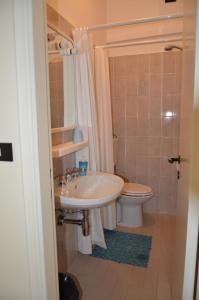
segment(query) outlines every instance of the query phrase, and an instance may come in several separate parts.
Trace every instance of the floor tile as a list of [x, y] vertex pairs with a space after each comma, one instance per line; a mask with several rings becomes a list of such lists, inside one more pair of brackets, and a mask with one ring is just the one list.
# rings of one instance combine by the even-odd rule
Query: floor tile
[[149, 235], [153, 237], [149, 263], [148, 268], [142, 268], [118, 263], [91, 257], [81, 254], [79, 254], [68, 271], [76, 276], [80, 284], [83, 294], [81, 300], [170, 300], [170, 274], [172, 258], [173, 228], [175, 219], [173, 216], [157, 215], [145, 215], [145, 226], [138, 228], [130, 229], [132, 228], [119, 227], [118, 230], [128, 232]]

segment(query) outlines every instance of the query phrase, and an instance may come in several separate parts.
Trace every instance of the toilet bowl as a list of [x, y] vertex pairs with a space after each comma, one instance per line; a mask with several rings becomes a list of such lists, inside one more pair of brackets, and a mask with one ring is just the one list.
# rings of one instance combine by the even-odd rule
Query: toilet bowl
[[121, 226], [132, 227], [138, 227], [143, 226], [143, 222], [142, 205], [153, 197], [153, 192], [151, 188], [147, 186], [135, 183], [125, 183], [124, 186], [122, 194], [118, 199], [117, 204], [117, 224]]

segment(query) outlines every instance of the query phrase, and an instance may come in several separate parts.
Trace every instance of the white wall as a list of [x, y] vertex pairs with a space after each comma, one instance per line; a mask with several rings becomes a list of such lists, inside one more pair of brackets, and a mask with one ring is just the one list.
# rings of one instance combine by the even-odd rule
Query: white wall
[[[71, 1], [67, 0], [47, 0], [48, 4], [53, 8], [73, 25], [76, 27], [89, 26], [106, 23], [121, 21], [125, 21], [130, 19], [148, 17], [154, 17], [164, 15], [179, 13], [182, 11], [182, 0], [179, 0], [175, 3], [164, 4], [163, 0], [143, 0], [139, 1], [135, 0], [99, 0], [75, 0]], [[182, 32], [182, 20], [172, 21], [155, 23], [151, 23], [150, 26], [146, 25], [141, 25], [126, 27], [118, 27], [117, 29], [105, 31], [99, 31], [95, 33], [95, 43], [99, 45], [104, 43], [106, 32], [107, 34], [107, 42], [126, 40], [138, 37], [153, 36], [158, 34], [176, 32]], [[148, 46], [137, 47], [138, 51], [134, 46], [135, 51], [139, 52], [141, 48], [142, 53], [147, 53], [147, 51], [156, 52], [162, 51], [163, 47], [162, 45], [154, 45], [150, 50]], [[119, 48], [110, 51], [110, 56], [131, 54], [132, 47], [127, 47], [123, 48]]]
[[106, 0], [52, 0], [48, 0], [47, 3], [74, 26], [77, 27], [91, 26], [92, 25], [104, 23], [106, 22]]
[[123, 20], [123, 21], [135, 18], [139, 18], [154, 17], [162, 15], [167, 15], [182, 12], [183, 4], [183, 0], [178, 0], [177, 2], [173, 3], [169, 3], [165, 4], [163, 0], [127, 0], [107, 0], [107, 21], [110, 22], [114, 22]]
[[[163, 15], [177, 14], [182, 12], [182, 0], [179, 0], [175, 3], [171, 3], [165, 4], [163, 0], [139, 0], [141, 1], [133, 0], [116, 0], [118, 1], [111, 0], [107, 0], [107, 23], [125, 21], [140, 18], [144, 18], [155, 17]], [[107, 33], [107, 38], [108, 42], [125, 41], [131, 40], [137, 38], [141, 38], [146, 37], [146, 38], [169, 33], [182, 33], [182, 19], [170, 21], [164, 21], [147, 24], [133, 25], [110, 30]], [[127, 55], [142, 53], [158, 52], [163, 51], [164, 47], [167, 43], [163, 44], [156, 44], [144, 46], [137, 46], [112, 49], [108, 52], [110, 56]], [[179, 41], [174, 44], [181, 45]]]
[[[98, 24], [106, 23], [107, 16], [106, 15], [107, 13], [106, 0], [47, 0], [47, 3], [70, 23], [77, 28], [90, 26]], [[103, 31], [93, 34], [93, 39], [94, 43], [99, 44], [103, 44], [106, 39], [106, 33]]]
[[[0, 99], [1, 103], [0, 116], [0, 142], [9, 142], [13, 144], [14, 162], [0, 162], [0, 234], [1, 238], [0, 247], [0, 299], [4, 300], [53, 299], [58, 299], [58, 292], [56, 258], [56, 248], [54, 232], [54, 212], [51, 191], [48, 126], [48, 122], [45, 56], [44, 16], [44, 2], [28, 0], [6, 0], [0, 2], [0, 37], [1, 41], [0, 54]], [[33, 40], [37, 36], [36, 46], [38, 50], [34, 52]], [[38, 82], [34, 82], [36, 73]]]

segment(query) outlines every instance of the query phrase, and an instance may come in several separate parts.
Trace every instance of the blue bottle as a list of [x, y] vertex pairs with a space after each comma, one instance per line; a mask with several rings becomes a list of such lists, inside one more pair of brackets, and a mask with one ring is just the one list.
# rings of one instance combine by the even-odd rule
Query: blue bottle
[[80, 162], [79, 160], [79, 167], [80, 171], [79, 175], [82, 176], [86, 176], [87, 174], [88, 165], [88, 161], [83, 158]]

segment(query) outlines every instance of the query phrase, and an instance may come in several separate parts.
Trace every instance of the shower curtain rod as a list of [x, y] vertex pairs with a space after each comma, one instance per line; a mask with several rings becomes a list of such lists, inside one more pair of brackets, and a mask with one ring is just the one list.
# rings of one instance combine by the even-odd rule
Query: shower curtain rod
[[55, 32], [60, 35], [65, 39], [71, 43], [74, 48], [74, 43], [73, 39], [69, 37], [69, 36], [62, 32], [58, 31], [54, 25], [48, 23], [47, 26]]
[[133, 38], [125, 40], [115, 40], [111, 42], [107, 42], [104, 46], [112, 45], [122, 43], [123, 43], [140, 42], [144, 40], [149, 40], [149, 41], [154, 39], [158, 40], [159, 39], [164, 39], [174, 37], [176, 38], [181, 37], [182, 33], [182, 32], [177, 31], [179, 32], [174, 32], [161, 34], [145, 36], [141, 37]]
[[96, 25], [97, 26], [88, 27], [88, 31], [93, 31], [102, 30], [115, 27], [126, 26], [136, 24], [148, 23], [160, 21], [177, 19], [181, 18], [185, 15], [183, 14], [174, 14], [172, 15], [162, 16], [158, 17], [146, 18], [135, 19], [124, 22], [118, 22], [106, 24]]
[[110, 44], [106, 45], [96, 46], [95, 49], [101, 48], [105, 49], [110, 48], [117, 48], [131, 46], [150, 44], [163, 43], [171, 42], [182, 41], [182, 37], [178, 37], [180, 38], [170, 39], [161, 39], [157, 40], [159, 39], [154, 40], [156, 39], [149, 41], [150, 40], [146, 41], [124, 43]]

